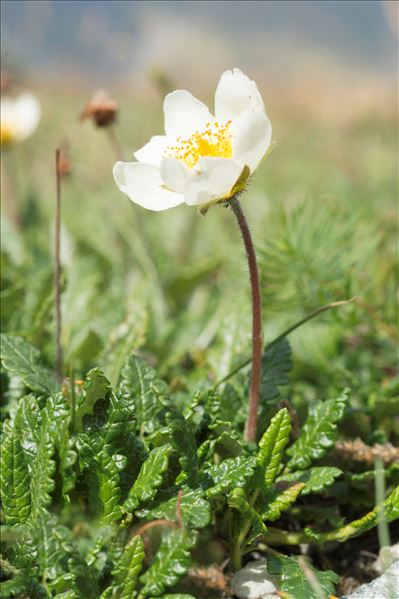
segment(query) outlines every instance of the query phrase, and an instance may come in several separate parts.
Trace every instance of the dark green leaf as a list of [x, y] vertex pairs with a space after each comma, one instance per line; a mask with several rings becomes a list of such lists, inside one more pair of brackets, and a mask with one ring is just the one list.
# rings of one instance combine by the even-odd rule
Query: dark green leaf
[[294, 503], [301, 492], [304, 488], [305, 484], [301, 482], [298, 482], [291, 485], [287, 488], [281, 491], [278, 485], [273, 489], [272, 498], [268, 505], [266, 510], [262, 514], [262, 520], [270, 521], [274, 521], [280, 518], [282, 512], [286, 511]]
[[70, 546], [72, 538], [71, 532], [65, 527], [60, 525], [56, 516], [51, 514], [45, 510], [42, 510], [36, 515], [32, 529], [32, 537], [36, 547], [40, 572], [43, 581], [53, 580], [65, 573], [67, 562], [71, 554], [71, 548]]
[[54, 450], [54, 445], [48, 429], [45, 424], [41, 430], [41, 437], [37, 447], [37, 451], [31, 469], [31, 488], [32, 506], [31, 517], [35, 520], [41, 514], [43, 509], [50, 505], [52, 500], [51, 494], [55, 486], [54, 475], [55, 471]]
[[335, 479], [342, 475], [342, 471], [335, 467], [313, 467], [308, 470], [300, 471], [283, 475], [278, 478], [278, 482], [285, 482], [289, 483], [294, 482], [300, 482], [304, 483], [304, 487], [302, 491], [301, 495], [307, 495], [311, 493], [319, 493], [334, 483]]
[[256, 536], [265, 534], [267, 530], [260, 515], [250, 504], [245, 492], [242, 488], [235, 488], [228, 497], [228, 505], [238, 511], [245, 520], [250, 522], [254, 533]]
[[56, 383], [54, 375], [45, 367], [40, 362], [40, 352], [34, 348], [20, 337], [3, 334], [1, 336], [1, 360], [4, 368], [11, 373], [19, 376], [28, 388], [47, 395], [53, 393], [56, 389]]
[[243, 487], [253, 474], [256, 463], [255, 458], [251, 457], [238, 456], [240, 457], [223, 460], [220, 464], [211, 466], [205, 471], [206, 475], [210, 478], [209, 487], [206, 492], [207, 497], [213, 497], [219, 494], [224, 494], [236, 487]]
[[75, 427], [77, 431], [83, 430], [83, 419], [85, 415], [92, 414], [95, 404], [100, 400], [105, 400], [108, 396], [111, 390], [108, 380], [98, 368], [94, 368], [88, 373], [82, 389], [82, 393], [77, 405], [75, 415]]
[[125, 547], [121, 556], [113, 571], [115, 580], [112, 586], [113, 592], [110, 596], [119, 599], [133, 599], [136, 595], [136, 588], [138, 580], [138, 576], [142, 568], [142, 564], [144, 559], [144, 545], [140, 536], [134, 536]]
[[14, 578], [0, 583], [1, 599], [30, 597], [28, 599], [47, 599], [49, 596], [45, 588], [36, 581], [32, 579], [28, 573], [19, 573]]
[[268, 558], [267, 566], [269, 574], [280, 576], [280, 589], [294, 599], [326, 599], [335, 593], [335, 586], [339, 581], [339, 576], [331, 571], [320, 572], [311, 566], [304, 558], [288, 557], [281, 555]]
[[259, 442], [259, 449], [257, 457], [257, 463], [260, 470], [262, 481], [266, 488], [270, 487], [276, 478], [283, 455], [284, 449], [288, 442], [291, 429], [290, 417], [287, 409], [283, 408], [273, 417], [268, 428]]
[[[204, 493], [201, 489], [193, 490], [183, 487], [180, 502], [180, 507], [183, 523], [186, 528], [194, 528], [199, 529], [205, 527], [210, 523], [211, 517], [210, 505], [203, 497]], [[149, 520], [153, 520], [159, 518], [163, 518], [173, 521], [177, 521], [177, 507], [178, 499], [177, 492], [169, 499], [158, 503], [153, 507], [149, 509], [145, 508], [140, 511], [140, 516]]]
[[145, 596], [160, 596], [167, 588], [176, 584], [185, 574], [191, 565], [191, 561], [190, 549], [196, 544], [196, 535], [193, 531], [173, 530], [164, 533], [162, 543], [150, 568], [142, 575], [140, 579], [144, 586], [140, 592]]
[[142, 465], [137, 478], [129, 492], [128, 497], [124, 504], [124, 508], [128, 511], [134, 511], [141, 502], [148, 501], [154, 498], [157, 490], [163, 481], [163, 474], [166, 470], [168, 466], [168, 459], [171, 448], [170, 446], [162, 446], [152, 450], [147, 459]]
[[131, 354], [122, 370], [119, 388], [119, 394], [126, 390], [130, 396], [139, 429], [143, 432], [152, 433], [159, 426], [160, 416], [165, 410], [165, 404], [168, 400], [168, 387], [163, 381], [157, 378], [156, 371], [152, 368], [142, 359]]
[[126, 464], [126, 458], [118, 454], [109, 455], [111, 452], [106, 445], [96, 457], [96, 473], [98, 484], [98, 492], [99, 498], [102, 504], [102, 508], [101, 521], [106, 524], [110, 524], [121, 516], [122, 509], [119, 505], [119, 501], [121, 496], [119, 471], [124, 468]]
[[38, 399], [32, 394], [19, 399], [17, 409], [13, 423], [14, 430], [19, 438], [29, 465], [30, 467], [37, 450], [37, 446], [40, 440], [41, 422], [42, 420], [40, 407]]
[[389, 523], [399, 518], [399, 486], [397, 486], [383, 503], [377, 506], [370, 512], [361, 518], [351, 522], [337, 530], [326, 533], [322, 535], [323, 540], [335, 540], [343, 542], [352, 537], [357, 536], [371, 529], [378, 524], [379, 521], [384, 520]]
[[29, 517], [31, 510], [31, 499], [30, 478], [28, 466], [25, 454], [16, 433], [12, 432], [5, 437], [1, 447], [0, 463], [1, 499], [6, 523], [10, 525], [17, 525], [26, 523]]
[[85, 399], [80, 408], [85, 411], [90, 407], [89, 413], [80, 412], [80, 421], [84, 430], [78, 433], [76, 443], [79, 453], [79, 460], [81, 469], [85, 474], [91, 508], [98, 516], [101, 512], [102, 521], [109, 523], [119, 517], [121, 511], [118, 503], [125, 491], [126, 486], [130, 487], [143, 460], [143, 453], [141, 445], [136, 438], [133, 406], [129, 396], [125, 393], [117, 397], [110, 388], [108, 382], [100, 371], [94, 369], [89, 373]]
[[41, 413], [42, 421], [42, 426], [46, 428], [57, 452], [57, 458], [59, 466], [59, 473], [62, 479], [62, 492], [65, 499], [68, 500], [68, 493], [74, 488], [76, 476], [74, 466], [76, 459], [76, 452], [73, 447], [75, 443], [70, 434], [71, 410], [67, 398], [61, 393], [49, 397]]
[[171, 435], [171, 441], [173, 448], [177, 451], [180, 464], [182, 469], [186, 476], [187, 484], [193, 487], [197, 485], [199, 477], [197, 450], [194, 436], [190, 424], [178, 410], [174, 408], [168, 412], [166, 419]]
[[336, 424], [342, 417], [344, 413], [348, 394], [346, 389], [343, 394], [336, 399], [325, 401], [319, 401], [310, 407], [310, 413], [301, 432], [300, 436], [294, 444], [287, 450], [287, 454], [292, 456], [288, 465], [292, 469], [304, 469], [308, 468], [312, 461], [320, 459], [334, 444], [337, 437]]
[[261, 400], [262, 404], [271, 403], [274, 405], [276, 400], [280, 394], [278, 387], [289, 384], [288, 374], [292, 368], [291, 349], [288, 339], [284, 337], [266, 350], [262, 357], [261, 386]]

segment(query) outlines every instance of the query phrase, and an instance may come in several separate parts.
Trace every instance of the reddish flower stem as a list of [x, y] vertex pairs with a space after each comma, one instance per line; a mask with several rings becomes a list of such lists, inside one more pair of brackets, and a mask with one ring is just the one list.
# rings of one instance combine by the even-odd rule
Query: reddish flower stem
[[143, 524], [136, 529], [131, 537], [140, 535], [141, 536], [147, 531], [155, 527], [161, 526], [176, 529], [180, 528], [179, 522], [171, 521], [163, 518], [161, 519], [157, 519]]
[[250, 278], [252, 297], [252, 369], [249, 399], [249, 407], [248, 416], [245, 429], [245, 439], [250, 442], [256, 442], [257, 430], [257, 417], [259, 402], [262, 350], [262, 328], [261, 305], [260, 283], [255, 251], [250, 231], [244, 214], [242, 208], [238, 199], [233, 199], [230, 203], [231, 208], [235, 214], [243, 239], [247, 256]]

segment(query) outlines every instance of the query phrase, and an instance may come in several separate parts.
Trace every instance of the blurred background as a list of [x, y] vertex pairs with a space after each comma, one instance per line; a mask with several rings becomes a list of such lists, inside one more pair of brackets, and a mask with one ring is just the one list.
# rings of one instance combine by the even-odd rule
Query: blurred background
[[[4, 149], [2, 160], [3, 222], [3, 329], [21, 334], [53, 360], [52, 236], [55, 192], [54, 151], [61, 144], [67, 164], [63, 185], [63, 236], [62, 257], [64, 265], [63, 334], [66, 365], [80, 372], [99, 362], [115, 382], [126, 354], [139, 346], [171, 381], [184, 371], [190, 378], [221, 378], [249, 353], [250, 306], [245, 261], [238, 232], [229, 210], [215, 208], [203, 219], [186, 205], [164, 213], [149, 213], [133, 204], [116, 189], [111, 169], [119, 152], [127, 159], [154, 134], [163, 133], [163, 95], [176, 88], [186, 88], [212, 106], [214, 90], [222, 71], [237, 66], [257, 82], [273, 126], [276, 149], [256, 174], [243, 201], [254, 234], [261, 268], [266, 340], [270, 340], [292, 322], [325, 303], [360, 296], [359, 302], [321, 317], [292, 335], [297, 374], [293, 393], [308, 399], [349, 385], [355, 387], [353, 401], [363, 408], [384, 397], [388, 405], [398, 378], [394, 349], [397, 339], [396, 319], [397, 257], [397, 3], [389, 1], [181, 1], [1, 1], [3, 96], [29, 90], [39, 98], [43, 111], [38, 130], [23, 143]], [[119, 107], [117, 123], [110, 131], [98, 128], [91, 122], [79, 122], [79, 116], [97, 88], [106, 88]], [[370, 435], [377, 434], [371, 416], [357, 421]]]
[[396, 73], [395, 2], [375, 0], [342, 2], [329, 0], [244, 2], [117, 1], [113, 2], [82, 0], [77, 3], [65, 1], [3, 1], [2, 6], [3, 60], [11, 66], [35, 77], [59, 80], [59, 76], [80, 78], [88, 84], [109, 85], [123, 82], [127, 85], [144, 86], [149, 73], [157, 68], [168, 73], [178, 85], [210, 86], [223, 70], [237, 63], [244, 70], [251, 70], [253, 77], [275, 78], [302, 77], [316, 72], [343, 77], [357, 71], [352, 83], [358, 84], [364, 76], [376, 76], [393, 81]]

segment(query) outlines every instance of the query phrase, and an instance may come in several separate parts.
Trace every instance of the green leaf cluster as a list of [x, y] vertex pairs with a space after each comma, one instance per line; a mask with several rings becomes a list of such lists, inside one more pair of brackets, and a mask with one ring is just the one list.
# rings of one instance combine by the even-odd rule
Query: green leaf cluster
[[[304, 524], [297, 542], [323, 543], [332, 539], [342, 542], [377, 525], [383, 516], [388, 522], [399, 516], [397, 490], [393, 489], [384, 504], [346, 524], [338, 514], [334, 520], [324, 517], [322, 498], [339, 493], [340, 484], [367, 484], [370, 476], [344, 472], [328, 460], [348, 403], [348, 393], [313, 404], [298, 437], [292, 440], [292, 418], [287, 406], [276, 410], [256, 446], [242, 440], [242, 419], [230, 415], [244, 390], [227, 384], [222, 390], [213, 388], [174, 400], [173, 391], [142, 358], [130, 354], [122, 368], [116, 391], [99, 368], [90, 369], [82, 383], [67, 379], [58, 392], [38, 353], [20, 338], [6, 337], [2, 362], [9, 377], [19, 377], [22, 383], [20, 397], [16, 396], [4, 424], [1, 457], [1, 493], [3, 516], [11, 540], [5, 542], [5, 560], [10, 564], [3, 587], [5, 597], [27, 592], [32, 596], [73, 598], [168, 597], [169, 591], [178, 591], [196, 556], [215, 535], [224, 539], [235, 570], [242, 565], [242, 556], [264, 543], [279, 545], [292, 542], [292, 534], [284, 527], [295, 517]], [[270, 410], [279, 396], [279, 387], [288, 384], [287, 373], [291, 367], [289, 346], [283, 338], [265, 353], [263, 365], [263, 406]], [[281, 591], [291, 594], [290, 577], [296, 580], [303, 593], [309, 592], [306, 570], [292, 558], [281, 556], [274, 566], [280, 568]], [[313, 573], [322, 589], [330, 589], [336, 578], [328, 573]], [[301, 501], [308, 495], [313, 504]]]

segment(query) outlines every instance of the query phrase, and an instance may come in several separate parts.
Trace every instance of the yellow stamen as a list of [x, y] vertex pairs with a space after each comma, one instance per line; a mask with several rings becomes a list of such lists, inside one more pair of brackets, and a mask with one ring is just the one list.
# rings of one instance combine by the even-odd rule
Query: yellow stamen
[[177, 138], [177, 144], [174, 146], [169, 146], [166, 150], [166, 156], [176, 158], [184, 161], [189, 168], [193, 168], [200, 158], [208, 156], [211, 157], [232, 158], [232, 148], [231, 135], [229, 132], [231, 121], [226, 122], [223, 126], [216, 122], [212, 124], [207, 123], [205, 131], [200, 133], [197, 131], [192, 134], [190, 138], [186, 139]]
[[1, 146], [10, 144], [14, 139], [14, 132], [13, 128], [4, 124], [0, 124], [0, 142]]

